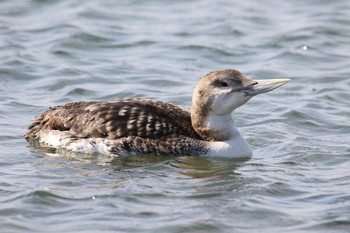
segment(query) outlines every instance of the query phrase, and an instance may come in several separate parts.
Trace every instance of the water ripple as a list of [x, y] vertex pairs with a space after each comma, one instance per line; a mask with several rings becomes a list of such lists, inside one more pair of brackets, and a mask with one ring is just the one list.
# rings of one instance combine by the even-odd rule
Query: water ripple
[[[41, 0], [15, 1], [5, 0], [0, 3], [0, 135], [1, 148], [0, 159], [0, 228], [7, 232], [88, 232], [255, 232], [263, 230], [271, 232], [347, 232], [350, 224], [349, 167], [349, 110], [350, 88], [349, 43], [350, 33], [348, 29], [350, 4], [345, 0], [329, 1], [219, 1], [199, 0], [174, 2], [170, 1], [67, 1]], [[70, 153], [66, 151], [38, 145], [33, 141], [30, 145], [21, 137], [33, 116], [49, 107], [74, 101], [105, 100], [121, 97], [142, 97], [166, 100], [190, 107], [192, 90], [197, 80], [208, 71], [236, 67], [255, 79], [290, 78], [289, 84], [268, 94], [255, 97], [246, 105], [236, 110], [234, 116], [241, 131], [253, 147], [254, 157], [248, 161], [186, 157], [178, 158], [147, 156], [122, 158], [100, 157]]]

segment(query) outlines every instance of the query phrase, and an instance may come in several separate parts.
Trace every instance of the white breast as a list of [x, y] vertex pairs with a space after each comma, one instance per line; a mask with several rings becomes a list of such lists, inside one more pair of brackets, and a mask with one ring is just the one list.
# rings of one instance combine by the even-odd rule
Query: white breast
[[248, 142], [240, 135], [236, 135], [233, 139], [226, 141], [212, 142], [208, 142], [209, 152], [208, 150], [207, 156], [218, 157], [240, 158], [251, 158], [252, 156], [252, 150]]
[[207, 127], [216, 130], [220, 132], [224, 135], [229, 137], [229, 139], [225, 141], [220, 141], [208, 142], [209, 151], [207, 154], [208, 156], [238, 158], [251, 158], [252, 154], [252, 150], [248, 142], [242, 137], [237, 128], [231, 114], [221, 115], [209, 114], [207, 121]]

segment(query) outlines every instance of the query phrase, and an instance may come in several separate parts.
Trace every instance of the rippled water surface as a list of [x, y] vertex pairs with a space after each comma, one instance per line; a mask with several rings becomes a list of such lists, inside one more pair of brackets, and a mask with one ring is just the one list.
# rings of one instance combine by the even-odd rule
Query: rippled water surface
[[[40, 0], [1, 0], [0, 5], [0, 232], [9, 232], [350, 232], [350, 4], [348, 0], [264, 1], [224, 1], [196, 0], [184, 1]], [[159, 99], [191, 107], [191, 91], [199, 77], [211, 71], [234, 67], [255, 79], [290, 78], [291, 82], [273, 92], [255, 97], [249, 103], [235, 111], [234, 116], [242, 133], [253, 147], [254, 157], [248, 161], [194, 157], [183, 158], [148, 156], [120, 158], [73, 155], [63, 151], [31, 145], [21, 136], [35, 115], [51, 106], [82, 100], [108, 100], [120, 97], [138, 97]]]

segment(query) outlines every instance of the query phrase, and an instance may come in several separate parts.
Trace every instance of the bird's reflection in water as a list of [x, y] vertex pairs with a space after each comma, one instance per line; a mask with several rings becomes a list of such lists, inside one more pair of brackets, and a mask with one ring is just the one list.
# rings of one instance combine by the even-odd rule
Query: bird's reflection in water
[[174, 165], [182, 170], [179, 172], [183, 175], [193, 178], [205, 178], [201, 181], [226, 178], [230, 176], [235, 175], [235, 170], [240, 166], [242, 162], [247, 161], [245, 160], [230, 159], [224, 158], [220, 159], [216, 158], [215, 159], [211, 158], [203, 157], [185, 156], [187, 157], [179, 157]]

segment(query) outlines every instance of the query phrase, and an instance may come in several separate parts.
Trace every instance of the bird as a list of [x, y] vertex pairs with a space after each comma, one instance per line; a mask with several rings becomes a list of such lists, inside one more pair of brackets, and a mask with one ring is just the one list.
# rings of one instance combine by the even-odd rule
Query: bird
[[252, 158], [252, 150], [248, 142], [243, 138], [238, 130], [232, 115], [234, 110], [244, 104], [254, 96], [268, 92], [287, 83], [291, 79], [277, 79], [255, 80], [234, 69], [227, 69], [211, 72], [200, 78], [193, 91], [191, 108], [187, 109], [177, 104], [152, 99], [130, 98], [120, 98], [108, 101], [89, 101], [75, 102], [50, 108], [35, 117], [24, 136], [28, 140], [37, 140], [41, 143], [58, 148], [63, 148], [69, 151], [93, 154], [101, 154], [115, 156], [122, 156], [150, 154], [164, 156], [197, 156], [243, 158]]

